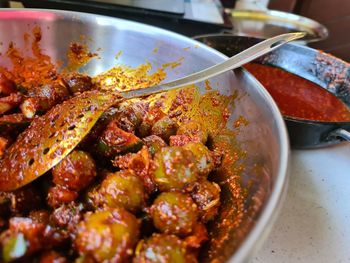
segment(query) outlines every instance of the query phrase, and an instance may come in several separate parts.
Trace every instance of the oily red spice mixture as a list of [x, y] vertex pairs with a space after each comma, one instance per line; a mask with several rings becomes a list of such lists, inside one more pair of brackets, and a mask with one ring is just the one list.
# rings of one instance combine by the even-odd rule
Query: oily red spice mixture
[[[224, 96], [213, 90], [206, 84], [208, 92], [204, 96], [194, 84], [185, 90], [173, 91], [144, 98], [125, 101], [108, 109], [89, 133], [70, 154], [39, 179], [25, 185], [20, 182], [29, 182], [26, 174], [18, 181], [18, 177], [10, 177], [15, 186], [24, 186], [12, 192], [0, 192], [0, 224], [1, 228], [0, 245], [2, 252], [0, 259], [7, 262], [30, 262], [36, 260], [40, 262], [86, 262], [149, 262], [149, 249], [158, 257], [172, 260], [171, 255], [176, 252], [176, 259], [185, 262], [195, 262], [199, 259], [214, 262], [224, 261], [233, 251], [229, 245], [233, 239], [238, 245], [249, 231], [252, 224], [248, 217], [255, 217], [261, 205], [249, 215], [247, 191], [242, 188], [241, 175], [245, 167], [239, 163], [246, 155], [236, 140], [235, 132], [227, 129], [227, 121], [237, 95]], [[0, 104], [3, 108], [0, 114], [0, 159], [5, 160], [9, 149], [21, 131], [19, 125], [27, 127], [33, 119], [42, 120], [39, 116], [48, 112], [55, 113], [52, 108], [82, 92], [114, 88], [125, 89], [140, 88], [157, 84], [166, 77], [164, 68], [178, 65], [169, 63], [151, 74], [151, 65], [147, 63], [136, 68], [118, 66], [93, 78], [76, 72], [60, 73], [52, 63], [49, 56], [42, 54], [40, 47], [41, 31], [36, 27], [32, 45], [33, 57], [26, 58], [11, 44], [7, 53], [13, 63], [13, 69], [1, 68], [0, 85]], [[72, 45], [68, 53], [82, 63], [87, 61], [81, 58], [91, 58], [87, 49], [78, 45]], [[54, 129], [57, 121], [71, 129], [68, 118], [62, 123], [58, 114], [48, 124]], [[40, 149], [37, 144], [37, 154], [49, 156], [50, 149]], [[8, 105], [9, 97], [20, 96], [17, 104]], [[50, 139], [57, 140], [57, 134], [51, 129]], [[32, 166], [33, 162], [29, 161], [27, 165]]]
[[166, 75], [163, 69], [157, 69], [154, 73], [150, 73], [152, 66], [149, 62], [144, 64], [142, 64], [135, 68], [124, 66], [117, 66], [105, 72], [100, 74], [93, 78], [93, 82], [103, 90], [113, 90], [117, 89], [121, 91], [123, 90], [138, 89], [159, 84], [163, 80], [165, 79]]
[[[23, 35], [26, 45], [30, 44], [31, 39], [31, 46], [32, 56], [24, 56], [16, 46], [15, 43], [11, 42], [5, 55], [12, 61], [12, 69], [8, 69], [0, 66], [0, 74], [5, 75], [8, 79], [12, 80], [21, 88], [28, 90], [45, 85], [51, 84], [58, 80], [60, 77], [58, 70], [58, 65], [54, 64], [49, 56], [43, 53], [40, 44], [42, 37], [42, 32], [40, 27], [34, 27], [32, 31], [32, 35], [28, 34]], [[86, 44], [76, 43], [71, 43], [67, 53], [68, 60], [68, 64], [65, 71], [74, 71], [85, 65], [93, 58], [97, 57], [99, 54], [90, 52]]]
[[307, 80], [278, 68], [254, 63], [250, 63], [244, 66], [244, 67], [254, 75], [264, 86], [275, 100], [283, 115], [290, 117], [298, 118], [317, 121], [338, 122], [345, 122], [350, 121], [350, 111], [345, 104], [329, 92], [315, 84]]
[[[33, 39], [31, 48], [33, 55], [32, 57], [26, 57], [22, 56], [21, 52], [17, 49], [15, 43], [10, 43], [8, 50], [6, 53], [7, 57], [11, 60], [13, 67], [10, 71], [4, 67], [0, 67], [0, 73], [4, 74], [8, 78], [12, 80], [19, 86], [25, 89], [30, 89], [47, 84], [49, 84], [56, 80], [58, 76], [57, 70], [55, 66], [52, 62], [50, 57], [42, 53], [40, 46], [40, 42], [42, 37], [41, 30], [39, 27], [35, 27], [32, 32], [33, 34], [32, 39]], [[27, 33], [24, 37], [26, 42], [28, 42], [29, 35], [28, 37]]]
[[74, 71], [85, 65], [93, 58], [98, 57], [98, 55], [99, 54], [90, 52], [87, 45], [75, 42], [70, 45], [67, 56], [68, 58], [68, 63], [67, 70], [70, 71]]

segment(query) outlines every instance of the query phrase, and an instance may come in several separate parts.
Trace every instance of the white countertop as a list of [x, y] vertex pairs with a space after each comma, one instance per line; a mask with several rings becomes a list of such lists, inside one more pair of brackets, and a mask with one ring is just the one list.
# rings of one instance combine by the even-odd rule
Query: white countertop
[[251, 263], [264, 262], [274, 263], [293, 262], [315, 262], [320, 263], [327, 262], [350, 262], [350, 143], [344, 143], [340, 145], [316, 150], [300, 151], [292, 151], [290, 182], [287, 197], [284, 203], [283, 207], [270, 235], [258, 253], [253, 258]]

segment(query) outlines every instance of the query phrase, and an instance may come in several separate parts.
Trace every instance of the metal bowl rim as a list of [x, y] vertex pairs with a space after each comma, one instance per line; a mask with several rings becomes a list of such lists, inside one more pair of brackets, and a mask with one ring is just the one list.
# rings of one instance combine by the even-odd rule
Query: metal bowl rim
[[[247, 75], [263, 93], [262, 95], [269, 101], [271, 102], [270, 105], [273, 109], [273, 111], [278, 113], [279, 117], [276, 119], [277, 125], [281, 130], [281, 141], [283, 142], [280, 146], [281, 160], [276, 181], [271, 193], [268, 201], [263, 209], [259, 219], [251, 231], [229, 261], [230, 263], [237, 262], [245, 262], [249, 256], [247, 254], [248, 250], [254, 248], [254, 246], [259, 237], [265, 235], [266, 238], [267, 227], [276, 220], [277, 216], [285, 197], [287, 189], [289, 177], [288, 171], [290, 158], [290, 145], [286, 125], [276, 103], [274, 101], [272, 97], [258, 80], [253, 75], [243, 68], [242, 69], [243, 73]], [[286, 144], [286, 148], [282, 146]]]
[[[297, 26], [301, 24], [304, 28], [308, 28], [314, 35], [307, 34], [311, 37], [312, 36], [314, 37], [304, 41], [308, 43], [320, 41], [326, 39], [329, 35], [329, 31], [325, 26], [318, 22], [312, 19], [296, 14], [275, 10], [231, 10], [231, 15], [233, 18], [235, 13], [243, 12], [253, 14], [258, 14], [265, 15], [267, 19], [268, 17], [272, 20], [280, 19], [284, 21]], [[265, 20], [263, 19], [253, 19], [256, 20]]]

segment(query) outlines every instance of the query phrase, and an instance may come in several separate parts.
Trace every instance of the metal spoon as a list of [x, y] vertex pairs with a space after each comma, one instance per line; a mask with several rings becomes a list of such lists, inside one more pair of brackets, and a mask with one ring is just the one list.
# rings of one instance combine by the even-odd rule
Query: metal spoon
[[295, 33], [289, 33], [276, 36], [277, 37], [270, 38], [255, 45], [235, 55], [223, 62], [190, 75], [170, 82], [142, 89], [123, 92], [120, 94], [125, 98], [129, 98], [140, 97], [180, 88], [184, 86], [194, 84], [218, 75], [225, 72], [239, 67], [257, 58], [270, 52], [291, 41], [299, 39], [305, 36], [307, 34], [303, 32], [297, 32]]
[[142, 89], [123, 92], [111, 91], [88, 91], [72, 98], [55, 107], [42, 116], [33, 120], [30, 126], [19, 136], [17, 140], [10, 148], [5, 156], [0, 162], [0, 191], [11, 191], [21, 187], [31, 182], [39, 177], [49, 170], [58, 163], [76, 147], [92, 128], [96, 122], [105, 111], [113, 105], [122, 100], [136, 97], [140, 97], [180, 88], [187, 85], [193, 84], [241, 66], [265, 54], [270, 52], [286, 43], [303, 37], [306, 33], [291, 33], [277, 36], [264, 41], [253, 46], [221, 63], [183, 78], [167, 83]]

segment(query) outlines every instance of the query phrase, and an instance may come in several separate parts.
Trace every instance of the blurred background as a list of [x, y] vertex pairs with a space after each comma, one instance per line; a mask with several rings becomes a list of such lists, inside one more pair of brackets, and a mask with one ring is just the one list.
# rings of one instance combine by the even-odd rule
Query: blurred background
[[311, 45], [314, 47], [329, 52], [350, 62], [350, 0], [274, 0], [270, 0], [268, 7], [271, 9], [275, 9], [294, 13], [311, 18], [323, 24], [329, 31], [329, 37], [325, 40]]
[[[220, 0], [90, 0], [29, 0], [15, 1], [0, 0], [1, 7], [20, 7], [64, 9], [69, 10], [82, 11], [107, 15], [134, 20], [162, 27], [192, 37], [197, 35], [213, 33], [268, 37], [280, 33], [300, 30], [307, 31], [309, 35], [307, 45], [326, 51], [345, 60], [350, 62], [350, 0]], [[275, 10], [282, 12], [273, 12]]]

